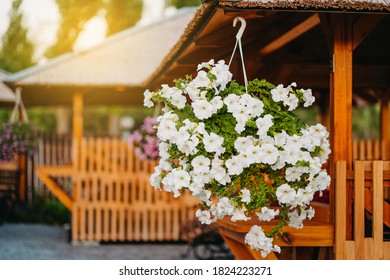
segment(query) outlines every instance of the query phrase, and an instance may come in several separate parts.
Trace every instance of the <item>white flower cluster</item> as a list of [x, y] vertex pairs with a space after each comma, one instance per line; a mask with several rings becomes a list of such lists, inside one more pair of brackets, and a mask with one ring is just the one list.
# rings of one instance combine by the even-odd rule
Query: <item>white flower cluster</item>
[[[308, 107], [315, 101], [310, 90], [294, 90], [295, 82], [284, 89], [281, 84], [267, 91], [268, 95], [261, 98], [255, 93], [246, 93], [232, 81], [232, 75], [224, 61], [215, 62], [211, 61], [198, 65], [198, 73], [195, 79], [180, 80], [174, 88], [164, 84], [159, 92], [146, 91], [144, 105], [150, 107], [156, 102], [165, 102], [164, 114], [158, 118], [159, 125], [157, 135], [160, 140], [160, 162], [150, 180], [153, 187], [160, 189], [163, 184], [165, 191], [172, 192], [176, 198], [184, 190], [190, 190], [195, 197], [204, 202], [204, 208], [197, 211], [196, 215], [202, 223], [209, 224], [230, 215], [233, 221], [252, 219], [248, 212], [255, 212], [260, 221], [269, 221], [283, 215], [289, 226], [302, 229], [304, 220], [313, 218], [314, 211], [309, 205], [316, 192], [322, 192], [330, 183], [330, 178], [322, 168], [330, 153], [327, 130], [320, 124], [311, 126], [289, 123], [292, 111], [300, 104]], [[254, 226], [244, 240], [254, 248], [261, 250], [263, 257], [272, 251], [279, 252], [281, 248], [272, 245], [273, 236], [267, 236], [259, 226]], [[280, 205], [278, 210], [272, 209], [270, 203], [276, 201]], [[262, 196], [254, 192], [268, 194]], [[267, 192], [265, 188], [273, 190]]]

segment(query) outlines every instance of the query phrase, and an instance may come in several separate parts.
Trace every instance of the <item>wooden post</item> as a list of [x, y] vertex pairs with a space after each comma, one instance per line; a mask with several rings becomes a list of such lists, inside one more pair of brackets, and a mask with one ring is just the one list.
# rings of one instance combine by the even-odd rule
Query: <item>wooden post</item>
[[73, 136], [72, 140], [73, 154], [72, 153], [73, 161], [73, 165], [76, 170], [78, 169], [80, 161], [80, 151], [79, 149], [82, 137], [83, 137], [83, 94], [80, 92], [76, 92], [73, 96], [73, 130], [72, 132]]
[[73, 138], [77, 139], [81, 139], [83, 136], [83, 94], [79, 92], [75, 92], [73, 96]]
[[21, 202], [25, 202], [26, 198], [26, 174], [27, 171], [26, 166], [26, 157], [24, 154], [20, 154], [18, 157], [18, 169], [20, 170], [19, 181], [19, 190], [18, 192], [19, 198]]
[[346, 160], [348, 169], [352, 168], [352, 55], [353, 51], [352, 36], [352, 25], [348, 15], [332, 15], [333, 36], [333, 73], [331, 73], [330, 114], [331, 112], [330, 129], [330, 137], [332, 153], [331, 160], [331, 164], [334, 168], [335, 161], [340, 160]]
[[[353, 146], [352, 145], [352, 67], [353, 41], [352, 30], [353, 32], [351, 17], [345, 14], [336, 14], [331, 16], [331, 31], [333, 35], [333, 46], [332, 69], [330, 76], [330, 143], [332, 152], [330, 158], [330, 176], [334, 178], [336, 161], [342, 160], [346, 162], [346, 166], [347, 170], [352, 169]], [[334, 184], [330, 190], [330, 209], [334, 209]], [[351, 238], [350, 234], [352, 229], [350, 223], [347, 223], [347, 238]], [[351, 217], [351, 207], [347, 206], [348, 217]], [[335, 221], [333, 213], [331, 216], [331, 222]]]

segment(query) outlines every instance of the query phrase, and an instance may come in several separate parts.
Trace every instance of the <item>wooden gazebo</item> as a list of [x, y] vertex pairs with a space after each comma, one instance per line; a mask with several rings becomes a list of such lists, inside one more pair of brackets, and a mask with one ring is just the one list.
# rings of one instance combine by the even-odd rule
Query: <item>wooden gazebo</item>
[[[181, 38], [148, 81], [155, 87], [187, 74], [194, 74], [198, 63], [212, 59], [228, 61], [232, 52], [238, 27], [233, 28], [232, 24], [235, 17], [240, 16], [246, 20], [246, 29], [242, 41], [248, 79], [264, 78], [276, 84], [296, 82], [302, 88], [312, 88], [323, 115], [322, 119], [330, 131], [331, 148], [332, 152], [328, 168], [333, 179], [329, 204], [316, 207], [318, 220], [310, 223], [301, 232], [286, 228], [290, 242], [279, 240], [281, 246], [335, 247], [335, 258], [369, 258], [390, 259], [390, 243], [384, 241], [383, 225], [389, 227], [390, 209], [382, 188], [389, 187], [389, 161], [354, 161], [355, 159], [390, 160], [389, 139], [390, 55], [390, 2], [382, 0], [343, 0], [339, 1], [285, 0], [268, 1], [264, 0], [218, 1], [205, 0]], [[358, 99], [381, 104], [381, 141], [369, 158], [359, 158], [353, 155], [352, 122], [352, 108]], [[259, 254], [247, 248], [243, 243], [243, 233], [250, 228], [242, 224], [232, 223], [226, 220], [220, 223], [221, 232], [237, 258], [259, 258]], [[242, 72], [239, 57], [230, 65], [235, 79], [242, 80]], [[374, 225], [373, 229], [368, 226], [367, 215]], [[371, 233], [364, 235], [365, 230]]]
[[[163, 241], [180, 239], [180, 226], [192, 213], [193, 202], [186, 203], [185, 197], [179, 201], [173, 201], [172, 197], [153, 191], [149, 184], [149, 177], [155, 164], [154, 162], [143, 162], [134, 155], [134, 151], [124, 140], [115, 138], [105, 138], [83, 137], [83, 107], [90, 105], [107, 105], [143, 106], [143, 93], [146, 88], [145, 81], [162, 61], [164, 57], [180, 37], [185, 27], [194, 15], [194, 8], [184, 8], [174, 15], [163, 19], [147, 26], [137, 26], [111, 36], [102, 43], [88, 50], [78, 53], [69, 53], [54, 59], [43, 65], [32, 67], [6, 77], [4, 82], [13, 88], [20, 87], [26, 106], [71, 105], [73, 109], [73, 120], [72, 161], [64, 165], [48, 165], [36, 167], [37, 176], [62, 204], [72, 212], [72, 242], [85, 241]], [[58, 182], [56, 177], [71, 177], [73, 182], [72, 193], [66, 192]]]

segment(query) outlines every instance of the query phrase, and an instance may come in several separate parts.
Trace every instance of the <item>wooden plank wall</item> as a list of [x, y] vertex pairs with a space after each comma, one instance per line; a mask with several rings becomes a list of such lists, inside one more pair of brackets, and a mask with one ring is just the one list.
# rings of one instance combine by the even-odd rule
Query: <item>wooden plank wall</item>
[[173, 198], [172, 194], [154, 189], [149, 183], [149, 179], [157, 163], [156, 161], [141, 161], [134, 154], [134, 149], [122, 140], [109, 138], [83, 138], [79, 144], [80, 148], [79, 166], [74, 179], [74, 206], [72, 214], [72, 241], [175, 241], [181, 239], [180, 228], [186, 221], [194, 218], [195, 206], [199, 203], [187, 193], [177, 199]]
[[[336, 259], [390, 259], [390, 240], [384, 241], [384, 223], [388, 224], [388, 204], [384, 202], [384, 188], [390, 188], [390, 161], [355, 161], [354, 167], [354, 171], [347, 171], [346, 164], [343, 160], [336, 163], [336, 225], [335, 255]], [[347, 238], [349, 227], [352, 231], [353, 239]], [[352, 207], [352, 211], [349, 211], [348, 207]], [[347, 226], [353, 222], [353, 226]]]

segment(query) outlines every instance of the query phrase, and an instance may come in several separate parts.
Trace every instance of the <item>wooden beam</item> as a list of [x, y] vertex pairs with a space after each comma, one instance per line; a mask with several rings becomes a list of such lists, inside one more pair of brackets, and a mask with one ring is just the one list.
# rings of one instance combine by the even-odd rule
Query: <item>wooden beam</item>
[[42, 166], [36, 168], [36, 172], [37, 176], [44, 184], [57, 198], [68, 210], [72, 212], [73, 206], [73, 201], [70, 197], [50, 176], [66, 176], [72, 174], [72, 167], [66, 166], [62, 167], [60, 166], [54, 167], [50, 167]]
[[310, 30], [316, 26], [320, 23], [320, 19], [318, 15], [319, 14], [315, 14], [310, 17], [281, 35], [281, 36], [277, 38], [265, 46], [260, 50], [260, 54], [264, 56], [270, 53], [279, 49], [300, 36]]
[[344, 15], [332, 15], [333, 37], [334, 37], [333, 50], [333, 73], [331, 73], [331, 82], [330, 87], [331, 91], [330, 98], [330, 110], [331, 116], [330, 131], [330, 135], [332, 154], [332, 164], [338, 160], [343, 160], [347, 162], [347, 169], [352, 169], [352, 55], [353, 51], [352, 36], [352, 25], [349, 16]]
[[384, 15], [363, 15], [359, 17], [359, 18], [353, 25], [353, 49], [356, 49], [372, 31], [377, 25]]

